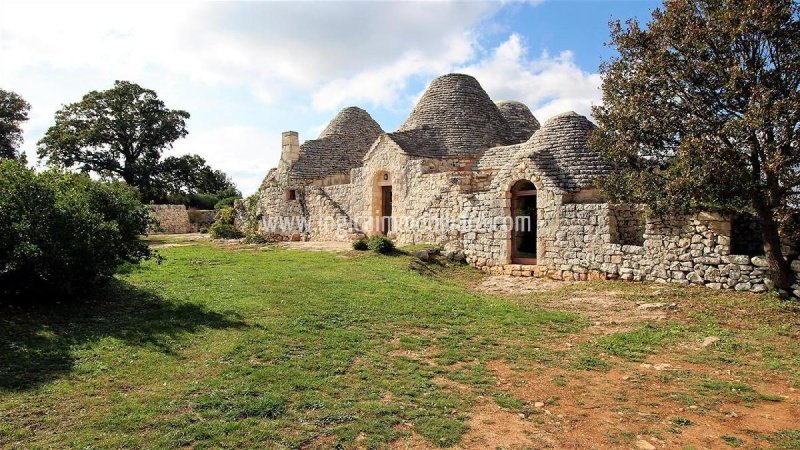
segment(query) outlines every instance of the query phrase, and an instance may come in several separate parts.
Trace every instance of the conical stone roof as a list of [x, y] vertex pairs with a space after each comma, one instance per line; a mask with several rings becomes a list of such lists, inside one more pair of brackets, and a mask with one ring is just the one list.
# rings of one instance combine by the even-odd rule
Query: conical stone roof
[[545, 123], [523, 146], [528, 151], [528, 157], [532, 159], [540, 169], [544, 177], [548, 178], [565, 191], [572, 192], [593, 186], [596, 179], [605, 175], [610, 171], [610, 167], [598, 152], [590, 148], [588, 144], [589, 133], [596, 126], [584, 116], [577, 114], [573, 110], [550, 118]]
[[437, 157], [456, 156], [474, 156], [491, 147], [508, 144], [514, 142], [513, 133], [497, 107], [474, 77], [462, 74], [450, 74], [434, 79], [405, 122], [395, 133], [389, 135], [408, 153], [421, 156]]
[[351, 169], [362, 165], [364, 156], [375, 141], [384, 132], [379, 124], [363, 109], [356, 107], [348, 107], [338, 113], [319, 135], [318, 139], [305, 141], [301, 146], [301, 155], [299, 159], [291, 168], [291, 177], [298, 179], [315, 179], [338, 173], [347, 173]]
[[527, 141], [540, 126], [538, 121], [526, 105], [517, 101], [501, 101], [496, 103], [501, 114], [508, 124], [510, 128], [515, 143], [519, 143]]
[[335, 138], [343, 138], [351, 143], [359, 140], [359, 138], [369, 140], [370, 145], [378, 135], [384, 133], [380, 126], [370, 115], [367, 111], [358, 107], [352, 106], [343, 109], [333, 118], [320, 134], [318, 139]]

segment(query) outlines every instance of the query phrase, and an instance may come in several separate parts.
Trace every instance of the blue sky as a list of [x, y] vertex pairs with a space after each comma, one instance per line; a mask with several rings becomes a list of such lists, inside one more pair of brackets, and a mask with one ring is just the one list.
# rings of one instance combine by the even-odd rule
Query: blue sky
[[451, 2], [154, 2], [22, 2], [0, 1], [0, 87], [18, 92], [32, 104], [31, 119], [26, 126], [24, 149], [35, 164], [35, 144], [52, 122], [54, 113], [62, 104], [73, 102], [90, 90], [109, 88], [115, 79], [130, 80], [157, 91], [169, 107], [190, 111], [189, 136], [177, 142], [170, 154], [199, 153], [215, 167], [227, 172], [245, 194], [253, 193], [268, 169], [278, 163], [281, 130], [298, 130], [301, 140], [312, 139], [341, 108], [355, 104], [369, 111], [387, 132], [398, 128], [432, 78], [453, 71], [474, 74], [494, 100], [516, 99], [525, 102], [540, 120], [569, 109], [588, 115], [592, 104], [600, 103], [598, 65], [614, 53], [606, 45], [609, 19], [637, 17], [645, 21], [660, 2], [633, 1]]

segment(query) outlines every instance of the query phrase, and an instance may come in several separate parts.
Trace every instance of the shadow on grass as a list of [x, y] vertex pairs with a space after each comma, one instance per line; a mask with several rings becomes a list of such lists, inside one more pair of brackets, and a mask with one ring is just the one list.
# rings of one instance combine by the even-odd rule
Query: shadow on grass
[[26, 390], [65, 375], [74, 368], [73, 352], [80, 346], [107, 337], [114, 337], [129, 345], [147, 348], [166, 354], [174, 354], [171, 344], [182, 334], [197, 332], [209, 328], [217, 329], [243, 327], [244, 323], [238, 314], [231, 312], [222, 313], [209, 310], [201, 305], [169, 302], [155, 294], [138, 288], [123, 281], [116, 280], [89, 299], [67, 304], [13, 307], [0, 304], [0, 390]]

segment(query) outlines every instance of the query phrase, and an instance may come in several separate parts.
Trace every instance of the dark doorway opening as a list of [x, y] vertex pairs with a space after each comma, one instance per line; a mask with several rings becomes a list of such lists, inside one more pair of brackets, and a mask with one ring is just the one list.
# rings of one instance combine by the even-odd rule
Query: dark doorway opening
[[392, 186], [381, 186], [381, 232], [385, 235], [392, 231]]
[[516, 182], [512, 188], [511, 209], [513, 222], [512, 239], [512, 262], [520, 264], [536, 264], [537, 252], [537, 201], [535, 185], [531, 181], [524, 180]]

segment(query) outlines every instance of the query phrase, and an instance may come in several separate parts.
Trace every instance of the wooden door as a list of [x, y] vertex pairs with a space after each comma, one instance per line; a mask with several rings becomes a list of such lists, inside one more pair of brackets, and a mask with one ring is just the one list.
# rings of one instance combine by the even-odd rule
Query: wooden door
[[392, 186], [381, 186], [382, 193], [381, 198], [382, 198], [381, 205], [382, 222], [382, 226], [381, 226], [383, 234], [387, 234], [388, 232], [392, 231]]
[[537, 210], [536, 191], [534, 186], [529, 182], [519, 182], [512, 191], [512, 216], [514, 220], [514, 228], [512, 232], [512, 262], [523, 264], [536, 264], [537, 250]]

